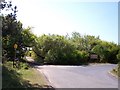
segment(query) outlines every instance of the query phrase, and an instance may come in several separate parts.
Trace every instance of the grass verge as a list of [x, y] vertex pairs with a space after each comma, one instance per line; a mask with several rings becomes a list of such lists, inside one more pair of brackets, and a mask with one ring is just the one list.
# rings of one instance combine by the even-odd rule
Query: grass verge
[[113, 70], [109, 72], [114, 75], [116, 77], [120, 78], [119, 70], [119, 66], [117, 66], [113, 69], [111, 69]]
[[37, 70], [33, 68], [29, 67], [30, 68], [25, 68], [29, 66], [28, 65], [24, 63], [22, 63], [20, 64], [21, 68], [17, 69], [19, 68], [13, 68], [12, 66], [12, 62], [9, 61], [2, 65], [2, 90], [14, 90], [12, 89], [19, 90], [17, 89], [24, 90], [30, 90], [31, 87], [33, 89], [31, 90], [35, 89], [36, 90], [35, 88], [39, 88], [38, 90], [42, 90], [40, 88], [53, 88], [48, 85], [47, 86], [47, 82], [44, 77], [40, 72], [37, 72]]

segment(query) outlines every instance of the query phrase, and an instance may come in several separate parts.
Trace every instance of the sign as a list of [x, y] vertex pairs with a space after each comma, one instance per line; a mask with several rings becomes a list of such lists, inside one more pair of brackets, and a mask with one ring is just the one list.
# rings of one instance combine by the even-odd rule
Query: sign
[[98, 59], [98, 55], [94, 54], [91, 54], [90, 57], [92, 59]]
[[14, 48], [17, 49], [18, 45], [16, 44], [14, 44]]

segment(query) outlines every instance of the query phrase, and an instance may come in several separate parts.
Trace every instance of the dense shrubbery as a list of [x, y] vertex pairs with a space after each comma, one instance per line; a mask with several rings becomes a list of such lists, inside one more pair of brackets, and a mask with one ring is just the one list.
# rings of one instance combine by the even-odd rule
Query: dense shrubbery
[[98, 55], [100, 57], [96, 60], [93, 60], [94, 62], [117, 63], [119, 60], [119, 56], [118, 51], [119, 53], [119, 47], [115, 44], [113, 43], [100, 40], [98, 37], [91, 36], [89, 35], [85, 36], [81, 36], [80, 34], [75, 32], [72, 36], [73, 37], [68, 37], [57, 35], [43, 35], [37, 38], [36, 39], [36, 43], [33, 48], [33, 49], [39, 58], [40, 56], [44, 63], [45, 62], [51, 64], [63, 64], [76, 65], [85, 64], [93, 61], [90, 59], [90, 53], [94, 53]]
[[41, 43], [37, 43], [40, 45], [38, 45], [39, 47], [33, 49], [35, 49], [40, 50], [35, 52], [39, 52], [39, 56], [40, 56], [44, 57], [44, 61], [48, 63], [55, 64], [69, 64], [67, 63], [71, 64], [69, 63], [73, 64], [71, 62], [72, 60], [70, 59], [74, 57], [72, 55], [75, 49], [75, 47], [67, 40], [66, 39], [64, 36], [54, 35], [48, 35], [50, 36], [46, 35], [44, 35], [40, 37], [39, 36], [38, 41]]
[[[118, 63], [120, 60], [120, 45], [116, 45], [115, 43], [103, 41], [104, 40], [100, 40], [99, 35], [98, 37], [87, 35], [81, 35], [80, 33], [74, 32], [73, 32], [71, 36], [51, 35], [43, 35], [39, 37], [35, 36], [30, 30], [31, 28], [29, 27], [25, 29], [22, 28], [22, 23], [19, 21], [17, 21], [16, 16], [17, 8], [16, 6], [14, 7], [11, 6], [12, 4], [11, 3], [7, 5], [5, 4], [5, 6], [10, 6], [11, 7], [3, 7], [2, 9], [8, 8], [11, 10], [12, 10], [10, 14], [1, 16], [3, 20], [2, 21], [2, 48], [3, 54], [4, 59], [14, 60], [15, 58], [15, 53], [14, 44], [17, 43], [18, 45], [17, 51], [19, 51], [16, 56], [20, 59], [18, 60], [22, 60], [22, 57], [25, 56], [25, 52], [27, 51], [27, 47], [32, 47], [34, 52], [34, 58], [38, 60], [36, 61], [44, 62], [52, 64], [76, 64], [74, 65], [84, 64], [89, 62], [93, 62], [92, 58], [91, 60], [90, 58], [90, 54], [93, 53], [99, 56], [99, 58], [93, 61], [96, 62], [114, 63]], [[4, 6], [4, 4], [2, 4], [3, 6]]]

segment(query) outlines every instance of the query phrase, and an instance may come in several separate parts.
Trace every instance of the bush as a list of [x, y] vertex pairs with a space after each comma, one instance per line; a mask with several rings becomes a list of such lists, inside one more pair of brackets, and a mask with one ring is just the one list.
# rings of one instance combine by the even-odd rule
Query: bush
[[53, 52], [55, 51], [49, 50], [45, 57], [44, 61], [49, 64], [57, 64], [57, 62], [56, 61], [58, 56], [57, 53]]
[[120, 52], [116, 55], [117, 59], [118, 60], [120, 61]]
[[23, 69], [28, 69], [29, 67], [28, 63], [26, 63], [20, 62], [20, 68]]
[[72, 54], [75, 50], [74, 46], [63, 36], [55, 35], [51, 35], [47, 36], [41, 36], [40, 41], [41, 39], [41, 44], [40, 42], [41, 46], [40, 44], [41, 47], [39, 47], [39, 53], [41, 53], [41, 55], [45, 57], [44, 62], [52, 64], [72, 64], [72, 56], [71, 56]]
[[75, 46], [68, 40], [62, 36], [56, 35], [58, 36], [52, 35], [53, 36], [49, 35], [49, 36], [44, 35], [46, 36], [41, 36], [39, 40], [40, 40], [39, 42], [41, 41], [39, 49], [37, 49], [39, 53], [40, 54], [45, 57], [44, 60], [45, 63], [49, 64], [53, 64], [66, 65], [76, 65], [83, 64], [87, 63], [87, 62], [89, 55], [86, 51], [82, 51], [76, 50]]
[[74, 53], [74, 57], [76, 64], [81, 64], [79, 65], [83, 64], [87, 64], [89, 56], [89, 53], [85, 52], [87, 51], [82, 51], [76, 50]]

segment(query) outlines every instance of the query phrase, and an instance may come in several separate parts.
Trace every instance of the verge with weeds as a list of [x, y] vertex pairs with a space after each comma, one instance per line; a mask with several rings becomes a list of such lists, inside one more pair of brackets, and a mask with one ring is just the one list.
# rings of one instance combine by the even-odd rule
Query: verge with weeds
[[7, 90], [5, 89], [9, 90], [15, 88], [13, 89], [17, 88], [20, 89], [20, 88], [24, 89], [28, 89], [29, 90], [31, 88], [52, 88], [51, 86], [47, 85], [47, 82], [44, 78], [42, 74], [37, 72], [34, 68], [31, 67], [26, 63], [21, 62], [19, 66], [21, 67], [17, 68], [13, 68], [12, 63], [11, 61], [7, 62], [2, 65], [2, 90]]

